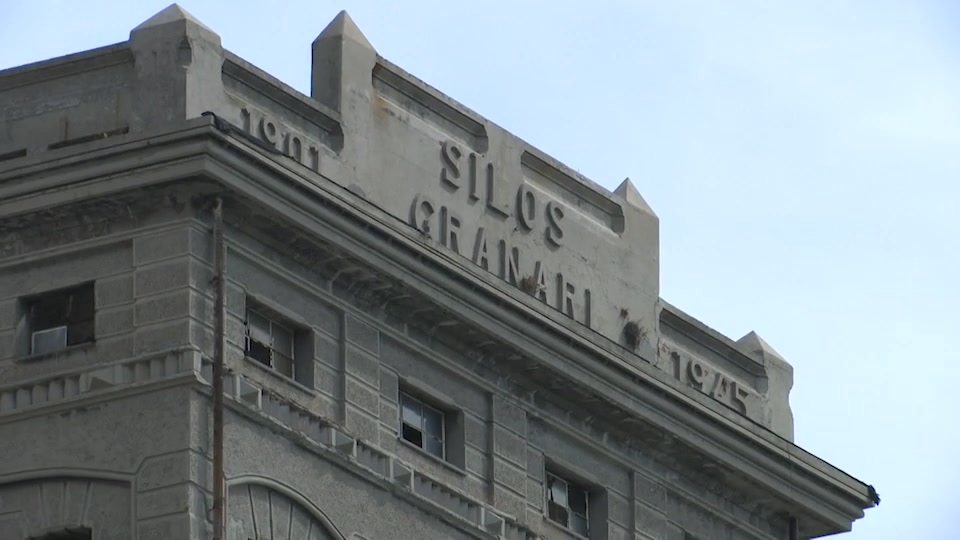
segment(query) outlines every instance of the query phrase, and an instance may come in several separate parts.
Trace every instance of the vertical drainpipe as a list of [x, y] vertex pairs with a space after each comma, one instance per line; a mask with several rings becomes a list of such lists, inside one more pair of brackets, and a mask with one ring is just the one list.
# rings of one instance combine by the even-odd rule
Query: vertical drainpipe
[[225, 252], [224, 247], [222, 198], [217, 196], [214, 209], [214, 226], [213, 230], [215, 253], [215, 332], [213, 375], [213, 442], [214, 522], [214, 540], [225, 540], [225, 491], [223, 441], [224, 392], [223, 383], [224, 360], [225, 292], [224, 265]]
[[799, 526], [798, 521], [796, 517], [789, 517], [789, 540], [799, 540]]

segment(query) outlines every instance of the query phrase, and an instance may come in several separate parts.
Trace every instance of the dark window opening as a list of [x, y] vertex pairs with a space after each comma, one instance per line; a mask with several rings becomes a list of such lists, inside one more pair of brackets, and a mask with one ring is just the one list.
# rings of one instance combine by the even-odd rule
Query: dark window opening
[[413, 427], [406, 423], [404, 423], [402, 427], [402, 437], [407, 441], [419, 447], [423, 448], [423, 436], [421, 431]]
[[29, 536], [26, 540], [92, 540], [92, 532], [90, 528], [86, 527], [69, 527], [62, 529], [48, 532], [39, 536]]
[[81, 286], [43, 294], [27, 301], [27, 311], [30, 340], [30, 354], [43, 354], [53, 352], [71, 346], [94, 341], [95, 300], [93, 282]]

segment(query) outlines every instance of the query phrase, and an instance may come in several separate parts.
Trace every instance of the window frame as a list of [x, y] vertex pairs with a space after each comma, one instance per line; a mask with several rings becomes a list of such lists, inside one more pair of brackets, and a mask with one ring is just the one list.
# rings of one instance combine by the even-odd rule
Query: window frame
[[[17, 349], [28, 356], [44, 356], [57, 353], [77, 347], [96, 343], [96, 317], [97, 313], [95, 281], [88, 281], [21, 297], [20, 308], [24, 323], [24, 333], [17, 332], [23, 337], [23, 345]], [[63, 327], [65, 334], [63, 346], [39, 352], [35, 347], [35, 336], [39, 333], [56, 330]], [[52, 317], [43, 315], [42, 311], [52, 309], [57, 313]], [[62, 314], [55, 309], [62, 304]], [[80, 332], [80, 338], [75, 336]]]
[[[396, 423], [391, 426], [397, 437], [396, 442], [403, 451], [416, 452], [416, 456], [411, 457], [429, 459], [459, 475], [467, 476], [467, 439], [466, 424], [471, 413], [455, 400], [427, 382], [412, 376], [397, 373], [397, 384], [390, 389], [390, 397], [396, 408], [395, 418]], [[443, 457], [429, 452], [422, 446], [403, 438], [403, 396], [407, 396], [441, 413]]]
[[[244, 318], [244, 353], [247, 357], [268, 368], [279, 375], [298, 382], [297, 355], [297, 338], [298, 330], [291, 324], [258, 305], [254, 307], [247, 305], [245, 309]], [[267, 344], [252, 336], [251, 314], [266, 321], [271, 343]], [[289, 356], [277, 350], [275, 346], [275, 337], [274, 330], [275, 326], [289, 333], [290, 351]], [[265, 363], [252, 354], [251, 342], [255, 342], [267, 348], [270, 354], [270, 364]], [[277, 368], [275, 355], [281, 355], [290, 362], [290, 374], [285, 373]]]
[[[244, 360], [248, 361], [266, 374], [294, 387], [312, 393], [317, 392], [317, 361], [315, 357], [317, 351], [316, 332], [313, 326], [295, 313], [291, 312], [275, 302], [267, 295], [254, 294], [244, 289], [242, 305], [230, 313], [241, 323], [241, 330], [235, 336], [237, 346], [242, 350]], [[258, 350], [251, 350], [251, 312], [258, 318], [269, 322], [272, 327], [280, 328], [289, 333], [291, 358], [290, 375], [276, 368], [275, 354], [287, 358], [285, 353], [274, 350], [273, 343], [264, 344], [258, 339], [253, 340]], [[262, 351], [265, 347], [271, 355], [270, 365], [261, 361]]]
[[[595, 489], [586, 483], [554, 467], [546, 466], [544, 473], [544, 513], [546, 518], [553, 523], [586, 538], [590, 538], [593, 530], [590, 511], [591, 505], [597, 503]], [[562, 507], [567, 514], [566, 524], [561, 522], [551, 516], [551, 503], [562, 506], [553, 502], [551, 480], [561, 481], [566, 487], [564, 495], [566, 500]], [[583, 493], [584, 510], [582, 514], [573, 510], [570, 503], [570, 491], [571, 487]], [[574, 515], [581, 517], [586, 527], [586, 531], [578, 531], [572, 524], [572, 519]]]
[[[447, 425], [450, 420], [450, 412], [431, 403], [420, 396], [401, 388], [399, 406], [399, 437], [407, 443], [432, 456], [450, 464], [448, 446], [449, 442]], [[426, 417], [423, 413], [423, 409], [428, 409], [440, 416], [440, 438], [438, 439], [429, 434], [426, 428]], [[415, 402], [420, 407], [420, 428], [406, 421], [404, 417], [404, 409], [407, 401]], [[404, 436], [404, 425], [419, 430], [421, 441], [419, 445]], [[436, 455], [427, 448], [427, 436], [439, 441], [442, 454]]]

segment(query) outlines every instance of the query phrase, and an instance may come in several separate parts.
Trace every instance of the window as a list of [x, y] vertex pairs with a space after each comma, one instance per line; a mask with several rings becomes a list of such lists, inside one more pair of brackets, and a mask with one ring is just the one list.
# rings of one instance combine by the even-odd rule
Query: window
[[445, 413], [406, 393], [401, 393], [401, 437], [408, 442], [441, 459], [446, 459], [446, 444]]
[[[414, 446], [461, 474], [465, 474], [466, 458], [466, 438], [465, 427], [469, 414], [460, 407], [456, 401], [428, 383], [413, 377], [400, 377], [396, 389], [399, 402], [398, 424], [398, 437], [406, 445]], [[453, 382], [443, 379], [439, 379], [451, 387]]]
[[309, 327], [295, 323], [278, 311], [255, 299], [246, 297], [244, 347], [245, 355], [252, 361], [276, 374], [292, 380], [311, 389], [315, 388], [315, 375], [314, 356], [315, 352], [314, 333]]
[[561, 477], [547, 470], [546, 478], [547, 482], [546, 490], [548, 513], [549, 519], [583, 536], [589, 537], [589, 519], [590, 495], [589, 490], [575, 483]]
[[253, 309], [247, 309], [247, 315], [245, 351], [246, 355], [288, 377], [296, 379], [295, 354], [295, 332], [288, 326], [280, 323]]
[[30, 354], [35, 355], [58, 351], [70, 346], [94, 341], [94, 323], [95, 315], [94, 284], [89, 284], [48, 293], [26, 300], [26, 306], [30, 343]]
[[92, 536], [92, 532], [90, 528], [84, 527], [69, 527], [62, 529], [48, 532], [39, 536], [31, 536], [26, 539], [28, 540], [91, 540]]

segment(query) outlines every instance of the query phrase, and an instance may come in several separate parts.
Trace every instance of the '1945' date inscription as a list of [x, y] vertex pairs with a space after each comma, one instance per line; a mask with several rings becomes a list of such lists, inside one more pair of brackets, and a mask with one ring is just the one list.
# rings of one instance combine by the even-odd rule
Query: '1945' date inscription
[[747, 402], [752, 394], [743, 384], [694, 358], [685, 357], [675, 352], [671, 356], [674, 363], [674, 374], [676, 378], [734, 409], [743, 415], [747, 415]]

